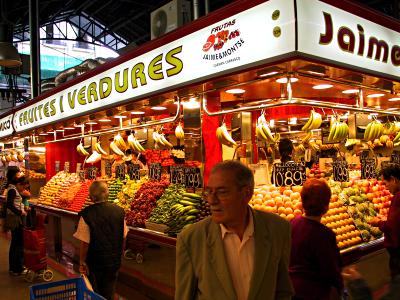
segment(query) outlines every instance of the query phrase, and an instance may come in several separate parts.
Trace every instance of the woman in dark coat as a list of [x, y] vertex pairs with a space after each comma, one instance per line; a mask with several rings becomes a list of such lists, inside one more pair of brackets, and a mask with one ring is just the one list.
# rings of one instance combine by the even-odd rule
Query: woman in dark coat
[[325, 300], [339, 298], [343, 288], [343, 281], [341, 275], [341, 270], [342, 264], [339, 250], [336, 243], [336, 237], [333, 231], [324, 225], [320, 223], [322, 216], [328, 211], [331, 195], [331, 191], [326, 181], [319, 179], [310, 179], [305, 182], [302, 189], [301, 196], [303, 208], [305, 212], [305, 216], [300, 216], [292, 220], [292, 242], [291, 257], [289, 271], [295, 291], [295, 296], [291, 299], [302, 300]]

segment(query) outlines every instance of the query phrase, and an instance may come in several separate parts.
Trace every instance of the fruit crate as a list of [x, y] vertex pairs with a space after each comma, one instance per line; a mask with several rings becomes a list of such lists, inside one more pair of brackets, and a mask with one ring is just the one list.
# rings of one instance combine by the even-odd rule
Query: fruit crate
[[169, 228], [167, 225], [155, 223], [147, 221], [145, 223], [146, 230], [147, 229], [163, 233], [166, 233]]
[[89, 290], [86, 286], [84, 279], [82, 277], [74, 278], [55, 282], [32, 285], [30, 288], [30, 300], [39, 300], [62, 299], [71, 299], [82, 300], [86, 299], [97, 300], [105, 300], [105, 298]]

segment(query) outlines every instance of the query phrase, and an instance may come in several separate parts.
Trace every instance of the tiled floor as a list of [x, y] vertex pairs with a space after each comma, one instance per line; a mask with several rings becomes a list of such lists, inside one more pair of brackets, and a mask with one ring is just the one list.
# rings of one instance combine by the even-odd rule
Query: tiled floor
[[[8, 272], [8, 258], [9, 240], [3, 233], [0, 236], [0, 299], [10, 299], [21, 300], [30, 299], [29, 294], [29, 286], [32, 284], [25, 281], [23, 276], [19, 277], [10, 276]], [[54, 277], [53, 281], [63, 280], [67, 278], [62, 274], [54, 270]], [[38, 283], [43, 282], [39, 278], [33, 282]]]

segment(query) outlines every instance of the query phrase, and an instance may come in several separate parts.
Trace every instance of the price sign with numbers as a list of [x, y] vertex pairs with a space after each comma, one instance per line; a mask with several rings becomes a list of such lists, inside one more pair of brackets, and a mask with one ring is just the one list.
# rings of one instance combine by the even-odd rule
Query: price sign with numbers
[[110, 160], [107, 160], [105, 163], [105, 173], [107, 177], [112, 177], [112, 164]]
[[97, 175], [97, 168], [95, 167], [89, 167], [87, 170], [87, 178], [91, 180], [96, 179]]
[[390, 163], [391, 162], [396, 164], [400, 164], [400, 155], [399, 151], [394, 151], [391, 155]]
[[343, 182], [347, 182], [349, 181], [349, 177], [348, 164], [346, 160], [337, 159], [333, 161], [333, 177], [334, 181]]
[[70, 171], [70, 162], [65, 162], [64, 165], [64, 172], [65, 172], [69, 173]]
[[365, 159], [361, 160], [361, 179], [370, 179], [375, 178], [377, 177], [376, 170], [376, 160], [371, 158], [369, 159]]
[[125, 165], [123, 164], [118, 164], [117, 166], [116, 164], [115, 170], [116, 174], [116, 178], [123, 179], [125, 179]]
[[81, 182], [85, 181], [85, 171], [84, 170], [80, 170], [78, 174], [79, 176], [79, 178]]
[[140, 180], [140, 166], [137, 164], [129, 164], [128, 167], [128, 174], [131, 180]]
[[274, 182], [276, 186], [284, 186], [301, 185], [305, 182], [306, 178], [306, 168], [304, 163], [288, 162], [286, 163], [280, 163], [274, 164]]
[[185, 187], [188, 188], [201, 188], [202, 186], [202, 180], [200, 168], [191, 167], [187, 167], [184, 169], [185, 183]]
[[162, 167], [160, 163], [151, 163], [149, 167], [149, 178], [153, 180], [159, 180], [161, 179]]
[[170, 182], [173, 184], [185, 184], [185, 174], [184, 167], [182, 166], [171, 166], [170, 169]]

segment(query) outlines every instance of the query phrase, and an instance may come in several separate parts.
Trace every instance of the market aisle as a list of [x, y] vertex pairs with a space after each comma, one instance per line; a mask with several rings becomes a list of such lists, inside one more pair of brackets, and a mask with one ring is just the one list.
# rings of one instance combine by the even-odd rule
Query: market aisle
[[[9, 275], [8, 270], [8, 259], [9, 239], [6, 238], [5, 234], [1, 233], [0, 236], [0, 299], [15, 299], [22, 300], [29, 299], [29, 286], [30, 284], [25, 281], [23, 277], [14, 277]], [[54, 278], [53, 281], [56, 281], [66, 279], [66, 276], [60, 273], [53, 270], [54, 274]], [[40, 283], [40, 279], [36, 279], [35, 283]]]

